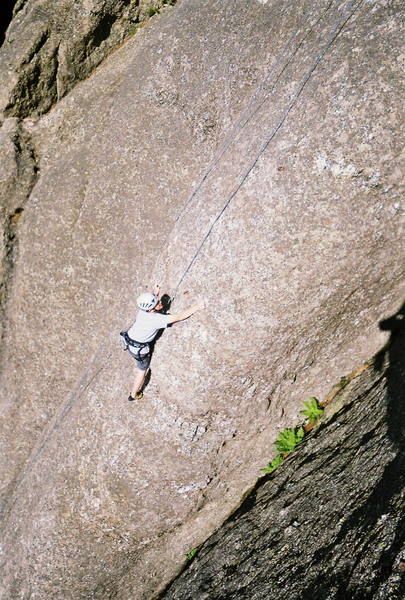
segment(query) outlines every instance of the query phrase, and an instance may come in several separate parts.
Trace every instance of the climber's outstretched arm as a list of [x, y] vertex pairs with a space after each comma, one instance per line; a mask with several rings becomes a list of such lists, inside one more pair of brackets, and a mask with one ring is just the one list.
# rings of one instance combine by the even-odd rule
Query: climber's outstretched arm
[[170, 324], [184, 320], [188, 318], [196, 312], [200, 310], [205, 308], [205, 304], [203, 301], [193, 305], [187, 309], [179, 313], [168, 315], [169, 317], [168, 324]]

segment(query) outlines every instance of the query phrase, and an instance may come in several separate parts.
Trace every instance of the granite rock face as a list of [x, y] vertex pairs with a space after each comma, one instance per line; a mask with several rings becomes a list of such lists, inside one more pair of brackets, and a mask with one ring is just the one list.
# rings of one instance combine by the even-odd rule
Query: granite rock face
[[0, 130], [0, 230], [2, 242], [0, 246], [0, 339], [2, 339], [5, 318], [4, 312], [7, 301], [8, 293], [15, 260], [16, 237], [17, 227], [32, 189], [36, 182], [38, 167], [35, 150], [32, 146], [29, 135], [25, 129], [23, 123], [14, 118], [9, 118]]
[[405, 521], [402, 509], [405, 501], [405, 420], [403, 410], [405, 397], [405, 323], [403, 311], [385, 322], [392, 332], [392, 340], [385, 352], [381, 352], [370, 367], [340, 392], [326, 411], [323, 424], [304, 441], [274, 474], [263, 479], [235, 513], [227, 521], [200, 549], [194, 561], [160, 598], [167, 600], [233, 600], [245, 598], [257, 600], [401, 600], [405, 595]]
[[[271, 444], [279, 429], [292, 424], [308, 395], [322, 398], [339, 377], [380, 348], [388, 335], [378, 329], [378, 321], [394, 311], [402, 299], [403, 255], [399, 223], [400, 113], [398, 98], [401, 53], [400, 2], [350, 1], [280, 2], [184, 0], [153, 18], [51, 108], [41, 90], [53, 85], [36, 80], [32, 105], [23, 91], [11, 101], [10, 90], [17, 90], [19, 68], [11, 66], [1, 136], [4, 237], [2, 307], [4, 324], [1, 366], [2, 595], [2, 599], [151, 598], [175, 575], [190, 547], [201, 544], [233, 510], [271, 456]], [[126, 403], [133, 366], [119, 347], [118, 332], [134, 318], [136, 292], [156, 283], [175, 296], [172, 308], [175, 312], [203, 295], [208, 309], [163, 333], [154, 353], [151, 380], [141, 404]], [[53, 46], [44, 40], [28, 63], [49, 59]]]
[[0, 109], [7, 116], [24, 117], [45, 112], [71, 89], [79, 81], [85, 78], [98, 66], [111, 50], [119, 45], [129, 35], [135, 33], [140, 24], [153, 12], [168, 3], [163, 0], [86, 0], [73, 2], [69, 0], [19, 0], [14, 7], [14, 17], [7, 31], [0, 55], [0, 69], [2, 73], [2, 84], [0, 92]]

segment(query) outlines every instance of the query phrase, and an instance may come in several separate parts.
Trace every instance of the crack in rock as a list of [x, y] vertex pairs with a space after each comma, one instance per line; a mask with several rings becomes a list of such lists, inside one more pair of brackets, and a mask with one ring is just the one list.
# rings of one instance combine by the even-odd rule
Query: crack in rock
[[13, 119], [8, 119], [0, 131], [0, 156], [3, 163], [3, 167], [0, 172], [0, 211], [2, 239], [0, 254], [0, 340], [3, 341], [5, 330], [5, 316], [8, 299], [12, 283], [13, 274], [18, 252], [18, 227], [28, 201], [39, 174], [39, 160], [30, 135], [24, 127], [23, 122]]
[[[0, 108], [5, 116], [23, 118], [44, 114], [79, 82], [87, 78], [106, 57], [127, 39], [136, 33], [137, 29], [156, 13], [167, 6], [173, 6], [176, 1], [160, 0], [126, 0], [122, 2], [94, 2], [90, 9], [87, 2], [77, 2], [67, 7], [62, 1], [38, 3], [32, 0], [16, 3], [12, 19], [7, 30], [0, 58], [0, 70], [6, 74], [0, 92]], [[33, 22], [41, 23], [41, 27], [35, 30], [32, 26]]]

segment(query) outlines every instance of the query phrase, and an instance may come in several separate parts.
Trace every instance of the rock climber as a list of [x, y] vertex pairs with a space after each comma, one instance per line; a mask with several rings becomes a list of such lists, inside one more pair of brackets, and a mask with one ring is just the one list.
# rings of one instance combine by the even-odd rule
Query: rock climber
[[160, 286], [156, 285], [153, 292], [142, 293], [137, 299], [137, 304], [140, 309], [133, 325], [129, 328], [124, 337], [128, 345], [128, 350], [136, 362], [135, 373], [135, 377], [131, 393], [127, 400], [132, 401], [140, 399], [144, 396], [142, 389], [146, 376], [149, 370], [151, 358], [151, 345], [160, 331], [170, 325], [179, 321], [183, 321], [205, 306], [204, 302], [197, 303], [179, 313], [173, 314], [165, 314], [161, 312], [163, 305], [160, 296]]

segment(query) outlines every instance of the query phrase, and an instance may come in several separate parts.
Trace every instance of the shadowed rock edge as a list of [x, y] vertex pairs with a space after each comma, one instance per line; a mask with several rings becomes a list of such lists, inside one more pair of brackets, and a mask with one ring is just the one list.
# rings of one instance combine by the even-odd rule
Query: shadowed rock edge
[[26, 205], [29, 200], [32, 191], [38, 178], [40, 169], [38, 156], [30, 136], [24, 127], [24, 122], [18, 119], [12, 138], [15, 154], [16, 176], [11, 188], [8, 193], [4, 205], [2, 218], [4, 219], [3, 234], [3, 244], [5, 250], [3, 254], [3, 264], [1, 269], [2, 277], [0, 282], [0, 367], [1, 365], [2, 350], [4, 346], [3, 342], [5, 331], [6, 314], [8, 298], [12, 282], [14, 266], [17, 259], [18, 245], [18, 223], [23, 214]]
[[[158, 594], [154, 600], [181, 600], [201, 599], [220, 600], [242, 598], [262, 599], [321, 600], [332, 598], [338, 600], [388, 600], [400, 600], [405, 590], [405, 581], [402, 567], [405, 563], [405, 519], [400, 515], [401, 498], [404, 494], [404, 455], [405, 420], [402, 413], [403, 402], [405, 398], [405, 335], [404, 304], [395, 315], [380, 324], [381, 329], [391, 330], [391, 339], [371, 360], [355, 369], [332, 389], [321, 404], [326, 412], [316, 427], [274, 473], [262, 477], [244, 497], [240, 505], [214, 534], [201, 546], [193, 559], [185, 562], [177, 577]], [[340, 447], [334, 439], [333, 430], [345, 429], [340, 422], [346, 421], [354, 427], [368, 402], [377, 411], [368, 414], [369, 430], [358, 437], [358, 450], [350, 443], [350, 452], [361, 453], [361, 445], [367, 445], [373, 436], [379, 440], [379, 429], [386, 427], [377, 461], [382, 472], [371, 488], [369, 497], [352, 508], [348, 500], [349, 512], [342, 515], [342, 526], [326, 548], [320, 547], [314, 555], [323, 575], [313, 578], [306, 557], [300, 556], [299, 563], [306, 563], [306, 568], [294, 568], [294, 562], [284, 555], [296, 551], [291, 548], [280, 552], [277, 545], [283, 545], [277, 538], [260, 543], [260, 535], [268, 536], [268, 526], [283, 533], [289, 537], [308, 515], [308, 510], [304, 511], [293, 502], [304, 504], [301, 499], [311, 495], [311, 487], [315, 485], [321, 498], [325, 491], [320, 483], [311, 476], [311, 460], [317, 463], [316, 470], [339, 458], [334, 452]], [[356, 566], [370, 562], [373, 545], [367, 538], [378, 539], [381, 556], [374, 567], [370, 566], [363, 574], [351, 575]], [[352, 549], [350, 568], [345, 567], [344, 551], [338, 564], [334, 555], [339, 555], [339, 544], [351, 539], [360, 545], [359, 551]], [[272, 570], [277, 562], [283, 567], [283, 557], [288, 565], [284, 565], [287, 572], [281, 589], [272, 579]], [[266, 573], [256, 588], [244, 583], [243, 573], [248, 570], [247, 580], [260, 577], [260, 573], [255, 575], [256, 567]], [[391, 535], [391, 543], [387, 543], [382, 533], [372, 530], [386, 522]], [[271, 552], [267, 557], [268, 567], [264, 558], [257, 567], [254, 558], [270, 544]], [[314, 508], [313, 517], [329, 522], [327, 505], [320, 513]], [[287, 511], [295, 514], [287, 525], [276, 513], [281, 504], [280, 515]], [[392, 456], [385, 457], [384, 439], [393, 449]], [[306, 544], [297, 543], [301, 553], [305, 556]], [[390, 518], [396, 520], [396, 529], [388, 526]], [[316, 532], [316, 520], [306, 526]], [[267, 518], [260, 514], [260, 506], [268, 514]], [[273, 588], [266, 584], [266, 577], [273, 582]], [[307, 585], [299, 587], [299, 580], [307, 581]], [[260, 549], [250, 542], [250, 538], [255, 539]], [[384, 410], [387, 406], [386, 418], [377, 408]], [[345, 445], [345, 430], [340, 444]], [[238, 534], [232, 533], [234, 529], [244, 531]], [[354, 538], [351, 530], [359, 529]], [[362, 531], [364, 540], [357, 542]], [[329, 453], [328, 435], [332, 441]], [[277, 505], [272, 512], [271, 503]], [[391, 503], [394, 508], [390, 516]], [[288, 491], [295, 486], [295, 492]]]

